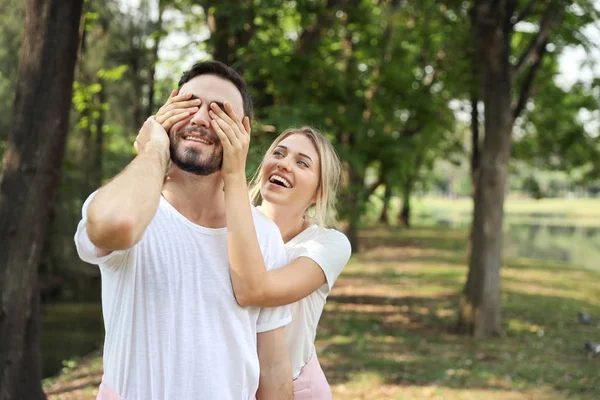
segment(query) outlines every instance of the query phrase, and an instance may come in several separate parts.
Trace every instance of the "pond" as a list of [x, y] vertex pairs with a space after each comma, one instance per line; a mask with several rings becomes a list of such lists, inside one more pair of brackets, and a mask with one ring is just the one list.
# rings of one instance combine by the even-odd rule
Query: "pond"
[[41, 340], [42, 374], [44, 378], [58, 374], [65, 363], [84, 356], [101, 347], [104, 337], [104, 329], [100, 303], [52, 303], [42, 305], [41, 310], [42, 327]]
[[[533, 213], [522, 213], [506, 214], [504, 224], [504, 236], [503, 255], [505, 259], [528, 258], [569, 264], [573, 266], [600, 271], [600, 219], [568, 218], [560, 214], [531, 212]], [[453, 228], [470, 229], [471, 221], [471, 213], [456, 213], [452, 214], [440, 211], [433, 213], [422, 212], [414, 215], [413, 224], [418, 225], [426, 225], [445, 226]]]

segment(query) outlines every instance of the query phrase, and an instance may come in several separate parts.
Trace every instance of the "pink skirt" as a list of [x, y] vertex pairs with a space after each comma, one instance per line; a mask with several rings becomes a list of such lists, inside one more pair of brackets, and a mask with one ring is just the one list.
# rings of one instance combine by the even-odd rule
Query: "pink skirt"
[[293, 381], [294, 393], [294, 400], [332, 400], [332, 395], [331, 390], [324, 373], [317, 358], [316, 351], [313, 350], [313, 354], [307, 363], [302, 369], [299, 376]]
[[116, 393], [116, 391], [102, 381], [99, 387], [98, 395], [97, 396], [96, 400], [125, 400], [125, 399]]

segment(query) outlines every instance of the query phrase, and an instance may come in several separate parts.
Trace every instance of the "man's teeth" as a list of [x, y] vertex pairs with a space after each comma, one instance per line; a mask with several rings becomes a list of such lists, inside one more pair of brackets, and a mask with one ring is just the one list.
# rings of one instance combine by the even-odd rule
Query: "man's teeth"
[[201, 138], [190, 136], [184, 136], [183, 138], [184, 140], [188, 140], [192, 141], [199, 142], [206, 144], [210, 144], [211, 143], [206, 140]]
[[274, 175], [270, 177], [270, 182], [274, 183], [276, 181], [282, 183], [285, 187], [290, 188], [291, 188], [291, 184], [288, 181], [281, 177], [276, 175]]

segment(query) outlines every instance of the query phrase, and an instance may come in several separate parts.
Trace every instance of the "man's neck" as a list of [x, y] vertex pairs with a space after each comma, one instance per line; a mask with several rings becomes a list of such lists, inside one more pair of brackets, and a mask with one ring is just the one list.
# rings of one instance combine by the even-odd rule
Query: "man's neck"
[[308, 227], [310, 224], [304, 217], [304, 211], [280, 206], [274, 207], [270, 202], [263, 201], [261, 205], [261, 209], [269, 218], [275, 222], [279, 229], [285, 244], [292, 239]]
[[198, 225], [209, 228], [222, 228], [226, 226], [225, 206], [222, 177], [220, 173], [216, 173], [208, 176], [200, 176], [185, 172], [174, 165], [171, 165], [162, 190], [163, 197], [181, 214], [192, 222]]

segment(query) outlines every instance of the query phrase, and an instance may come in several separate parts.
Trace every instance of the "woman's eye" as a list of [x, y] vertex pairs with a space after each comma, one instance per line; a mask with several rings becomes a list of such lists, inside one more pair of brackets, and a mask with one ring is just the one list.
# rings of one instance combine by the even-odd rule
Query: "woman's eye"
[[306, 168], [308, 168], [309, 167], [307, 163], [303, 161], [299, 161], [298, 163], [302, 166]]
[[273, 155], [278, 156], [276, 157], [281, 157], [284, 155], [279, 151], [274, 151]]

